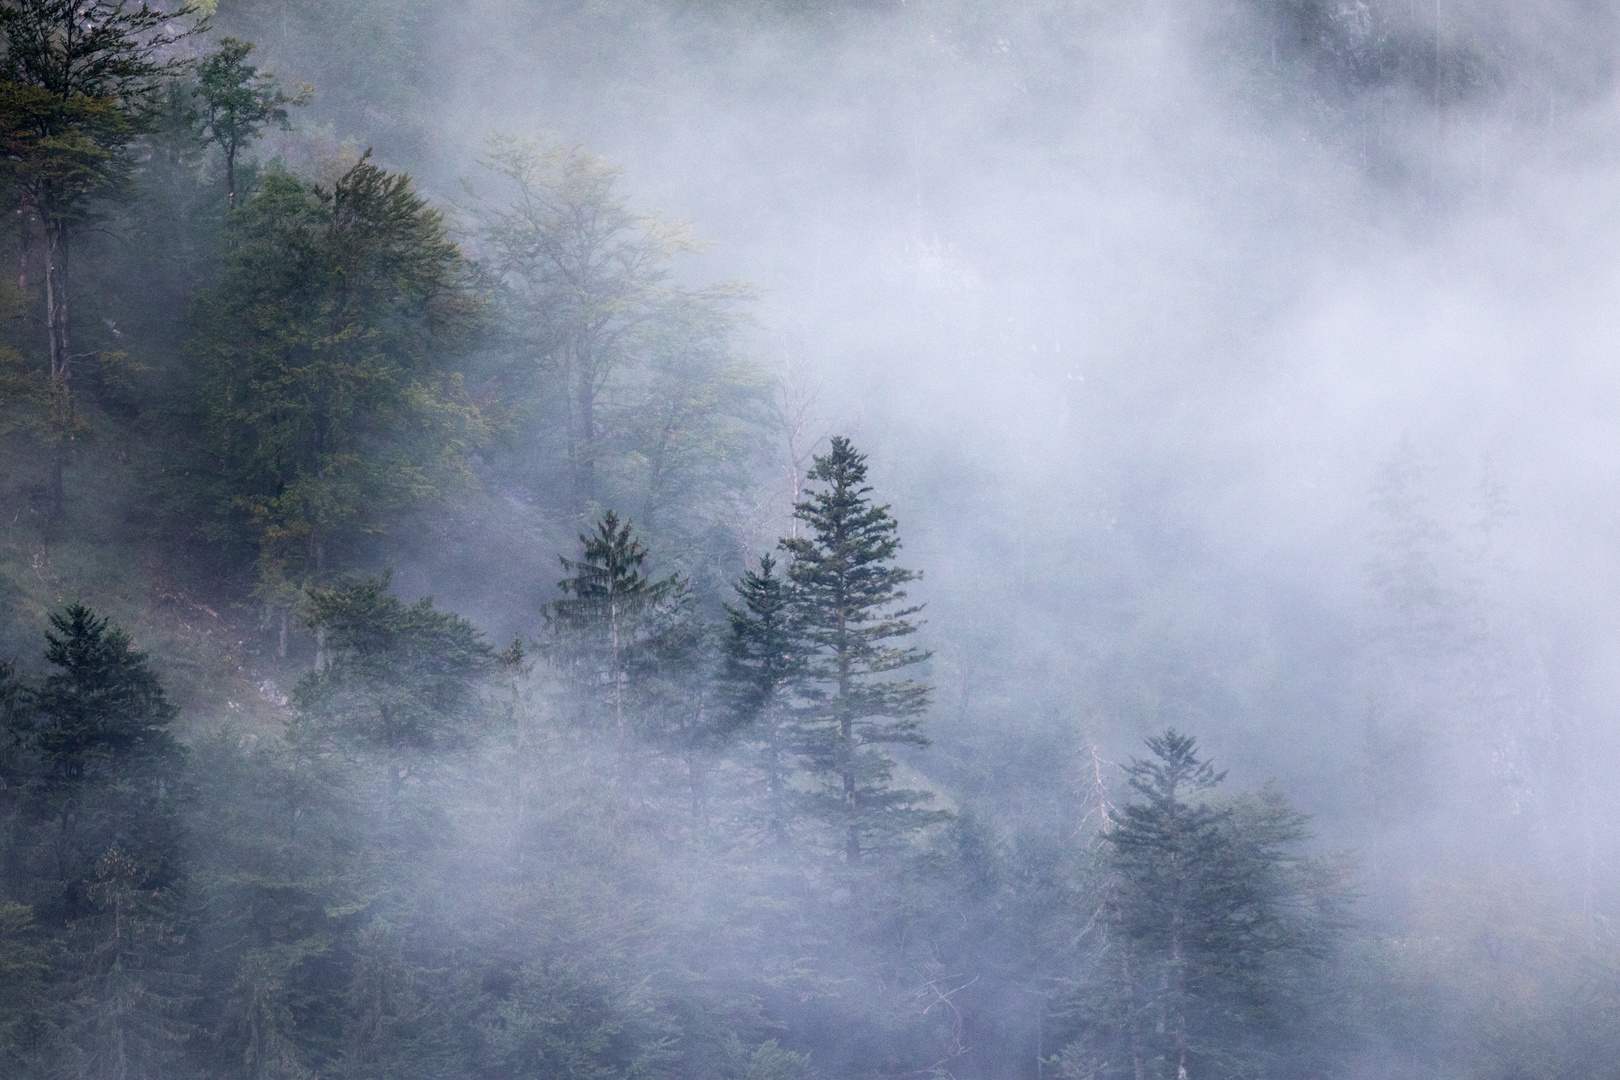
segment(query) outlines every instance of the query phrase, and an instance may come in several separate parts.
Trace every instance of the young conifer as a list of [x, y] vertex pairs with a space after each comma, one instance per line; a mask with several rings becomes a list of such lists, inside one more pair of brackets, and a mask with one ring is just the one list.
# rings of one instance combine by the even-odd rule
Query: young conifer
[[807, 673], [807, 658], [792, 619], [792, 594], [787, 581], [778, 571], [775, 559], [766, 554], [759, 559], [758, 570], [747, 570], [734, 586], [742, 606], [725, 605], [730, 632], [726, 642], [721, 687], [730, 730], [743, 734], [757, 750], [757, 776], [764, 790], [764, 825], [773, 840], [784, 840], [792, 817], [789, 780], [795, 771], [794, 698]]
[[580, 690], [588, 723], [605, 713], [623, 747], [629, 733], [631, 714], [630, 691], [649, 665], [656, 665], [667, 639], [684, 627], [683, 615], [689, 608], [684, 583], [678, 575], [655, 580], [642, 569], [648, 552], [633, 535], [631, 523], [608, 510], [592, 535], [580, 534], [583, 556], [579, 561], [558, 557], [569, 575], [557, 583], [564, 595], [544, 610], [556, 647], [555, 656], [566, 677]]

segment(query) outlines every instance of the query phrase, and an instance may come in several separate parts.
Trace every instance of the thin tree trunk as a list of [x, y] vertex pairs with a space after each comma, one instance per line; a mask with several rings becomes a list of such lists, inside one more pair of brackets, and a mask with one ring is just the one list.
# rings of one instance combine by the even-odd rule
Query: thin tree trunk
[[1177, 924], [1172, 932], [1173, 997], [1174, 1009], [1174, 1036], [1177, 1055], [1177, 1080], [1189, 1080], [1186, 1064], [1187, 1048], [1185, 1005], [1185, 968], [1183, 952], [1182, 930], [1177, 917]]
[[853, 742], [853, 720], [848, 703], [851, 687], [851, 672], [850, 647], [844, 640], [843, 617], [840, 613], [839, 682], [838, 708], [839, 712], [839, 764], [842, 775], [844, 804], [848, 820], [846, 844], [846, 860], [850, 863], [858, 862], [861, 856], [861, 849], [858, 819], [858, 795]]
[[619, 625], [619, 609], [616, 597], [610, 603], [611, 672], [612, 682], [612, 696], [615, 718], [618, 749], [622, 755], [627, 747], [627, 737], [623, 697], [625, 674], [621, 660], [621, 647]]
[[68, 241], [65, 226], [59, 223], [47, 227], [45, 278], [53, 421], [56, 431], [51, 452], [49, 484], [50, 518], [59, 519], [63, 511], [63, 471], [68, 442], [74, 421], [74, 404], [71, 385], [71, 356], [68, 315]]
[[1127, 1023], [1129, 1027], [1131, 1049], [1133, 1065], [1133, 1080], [1146, 1080], [1145, 1061], [1146, 1057], [1139, 1020], [1136, 1014], [1136, 1002], [1135, 985], [1131, 970], [1128, 944], [1122, 951], [1122, 970], [1126, 999]]
[[32, 251], [32, 230], [30, 226], [29, 214], [32, 208], [32, 202], [29, 196], [25, 194], [21, 197], [21, 204], [18, 209], [19, 241], [18, 287], [19, 294], [26, 294], [29, 282], [29, 267]]

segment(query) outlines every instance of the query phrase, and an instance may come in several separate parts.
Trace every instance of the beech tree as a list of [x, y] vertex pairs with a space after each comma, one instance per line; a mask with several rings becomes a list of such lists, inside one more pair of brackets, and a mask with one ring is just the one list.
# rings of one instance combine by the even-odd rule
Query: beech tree
[[929, 653], [899, 643], [919, 628], [912, 618], [922, 606], [905, 604], [905, 586], [921, 574], [892, 564], [900, 546], [898, 525], [887, 507], [872, 502], [865, 455], [858, 453], [846, 437], [834, 437], [828, 454], [815, 457], [809, 480], [822, 486], [795, 506], [795, 516], [807, 526], [808, 535], [780, 541], [792, 560], [787, 573], [793, 588], [793, 621], [806, 657], [808, 706], [799, 725], [799, 741], [806, 768], [822, 782], [814, 800], [819, 816], [838, 832], [846, 861], [856, 863], [867, 849], [949, 815], [926, 807], [932, 793], [893, 786], [894, 763], [885, 747], [893, 745], [927, 745], [919, 719], [928, 707], [931, 687], [890, 674], [923, 662]]
[[125, 197], [134, 166], [136, 140], [152, 123], [163, 82], [184, 69], [185, 61], [168, 55], [169, 47], [196, 30], [180, 23], [193, 10], [185, 5], [173, 12], [121, 0], [5, 0], [0, 5], [0, 158], [17, 207], [25, 279], [35, 222], [43, 238], [44, 308], [52, 398], [50, 425], [53, 436], [49, 485], [52, 514], [62, 510], [62, 471], [69, 443], [79, 429], [72, 389], [73, 363], [88, 356], [73, 353], [70, 318], [70, 250], [73, 237], [100, 217], [106, 205]]
[[262, 137], [264, 129], [273, 124], [285, 130], [291, 127], [287, 106], [306, 104], [314, 90], [305, 83], [297, 95], [289, 96], [277, 86], [273, 76], [246, 62], [255, 45], [250, 42], [227, 37], [220, 40], [218, 51], [204, 58], [198, 66], [196, 92], [203, 105], [202, 119], [206, 141], [218, 145], [224, 156], [228, 208], [234, 209], [237, 199], [235, 166], [238, 152], [250, 141]]
[[305, 586], [324, 584], [329, 550], [387, 530], [391, 514], [457, 483], [464, 446], [482, 430], [482, 420], [447, 362], [475, 306], [463, 286], [461, 252], [446, 234], [440, 215], [412, 190], [410, 179], [372, 164], [367, 153], [331, 185], [307, 182], [285, 172], [273, 172], [237, 217], [236, 240], [218, 285], [199, 298], [189, 348], [203, 371], [199, 409], [203, 428], [198, 467], [214, 477], [216, 539], [243, 541], [258, 562], [258, 597], [284, 621]]
[[730, 354], [736, 306], [749, 291], [737, 282], [688, 289], [673, 278], [678, 258], [701, 250], [688, 225], [633, 210], [618, 187], [622, 170], [592, 152], [539, 139], [494, 139], [483, 163], [504, 185], [509, 201], [477, 207], [484, 264], [496, 279], [513, 327], [508, 344], [513, 361], [503, 376], [536, 443], [554, 445], [565, 471], [555, 484], [570, 514], [587, 521], [605, 506], [637, 507], [644, 528], [667, 511], [679, 517], [737, 488], [749, 445], [745, 430], [750, 401], [764, 389], [756, 371]]

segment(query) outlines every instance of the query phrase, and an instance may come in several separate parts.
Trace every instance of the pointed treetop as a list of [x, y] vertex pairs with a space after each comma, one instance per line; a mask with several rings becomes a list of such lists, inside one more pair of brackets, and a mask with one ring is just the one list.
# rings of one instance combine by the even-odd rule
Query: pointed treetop
[[1161, 735], [1147, 737], [1144, 741], [1154, 755], [1152, 759], [1133, 758], [1131, 764], [1125, 768], [1131, 787], [1156, 804], [1181, 802], [1183, 789], [1189, 794], [1213, 788], [1224, 780], [1226, 772], [1216, 772], [1211, 762], [1198, 759], [1196, 739], [1171, 727]]

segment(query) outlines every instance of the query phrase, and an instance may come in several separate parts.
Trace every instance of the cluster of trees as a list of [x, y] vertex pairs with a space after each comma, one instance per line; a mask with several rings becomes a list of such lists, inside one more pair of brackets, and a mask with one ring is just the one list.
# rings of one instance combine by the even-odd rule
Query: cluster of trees
[[[974, 813], [926, 809], [927, 793], [895, 789], [884, 743], [920, 740], [913, 715], [923, 688], [881, 675], [916, 655], [872, 645], [904, 632], [904, 617], [846, 600], [840, 620], [812, 580], [890, 578], [875, 590], [889, 606], [900, 572], [871, 544], [839, 550], [825, 531], [806, 538], [782, 577], [768, 559], [738, 585], [748, 605], [732, 609], [715, 729], [654, 730], [646, 704], [681, 682], [665, 661], [681, 583], [639, 573], [643, 553], [624, 527], [604, 520], [550, 621], [547, 663], [531, 663], [520, 644], [498, 654], [473, 625], [425, 600], [406, 605], [378, 578], [317, 594], [309, 618], [326, 630], [324, 664], [301, 679], [286, 733], [258, 739], [226, 726], [183, 747], [169, 731], [175, 714], [148, 662], [123, 632], [78, 604], [53, 615], [43, 679], [4, 672], [0, 767], [0, 965], [6, 973], [0, 1068], [14, 1076], [692, 1076], [768, 1080], [929, 1069], [984, 1075], [1052, 1070], [1071, 1077], [1226, 1076], [1320, 1068], [1330, 1051], [1317, 998], [1330, 995], [1345, 892], [1323, 865], [1292, 854], [1304, 821], [1273, 793], [1222, 801], [1209, 795], [1220, 779], [1187, 736], [1168, 730], [1126, 769], [1135, 797], [1052, 849], [1017, 850]], [[968, 1030], [993, 1031], [1010, 990], [1023, 995], [1040, 1037], [974, 1047]], [[836, 506], [839, 480], [859, 475], [859, 457], [842, 441], [817, 464], [829, 483], [801, 508]], [[856, 516], [893, 534], [883, 509], [855, 497]], [[765, 629], [782, 633], [782, 654], [760, 653]]]
[[[772, 383], [736, 346], [746, 285], [694, 285], [682, 262], [700, 247], [685, 226], [633, 209], [616, 167], [585, 150], [545, 140], [495, 139], [456, 214], [369, 152], [290, 129], [299, 108], [321, 100], [260, 70], [247, 40], [209, 37], [200, 10], [115, 0], [0, 0], [0, 166], [17, 274], [0, 291], [0, 446], [9, 519], [0, 570], [0, 722], [0, 1076], [228, 1076], [251, 1080], [407, 1077], [779, 1080], [850, 1076], [1156, 1078], [1348, 1075], [1393, 1060], [1433, 1075], [1592, 1075], [1613, 1059], [1615, 964], [1596, 937], [1491, 908], [1492, 927], [1536, 924], [1532, 942], [1475, 946], [1448, 928], [1354, 930], [1345, 862], [1307, 857], [1305, 822], [1273, 788], [1229, 798], [1191, 736], [1165, 730], [1114, 778], [1081, 740], [1063, 751], [1089, 767], [1054, 817], [1001, 818], [926, 774], [930, 665], [893, 514], [874, 497], [865, 456], [837, 437], [803, 475], [804, 403], [775, 401], [791, 431], [772, 433]], [[232, 645], [193, 665], [225, 688], [181, 715], [182, 647], [143, 653], [107, 615], [63, 600], [77, 590], [102, 596], [145, 643], [166, 597], [245, 615]], [[1282, 57], [1358, 57], [1359, 24], [1318, 4], [1284, 4]], [[409, 573], [452, 582], [485, 605], [498, 631], [394, 590]], [[785, 514], [766, 506], [767, 442], [789, 434], [793, 497]], [[274, 22], [263, 5], [244, 5], [237, 25]], [[1388, 33], [1379, 56], [1419, 55]], [[261, 162], [252, 148], [273, 136], [283, 156]], [[760, 553], [783, 515], [793, 533]], [[157, 600], [128, 600], [136, 574]], [[282, 708], [268, 675], [295, 687]], [[1468, 1052], [1434, 1032], [1470, 1032]], [[258, 684], [257, 715], [234, 712]]]

